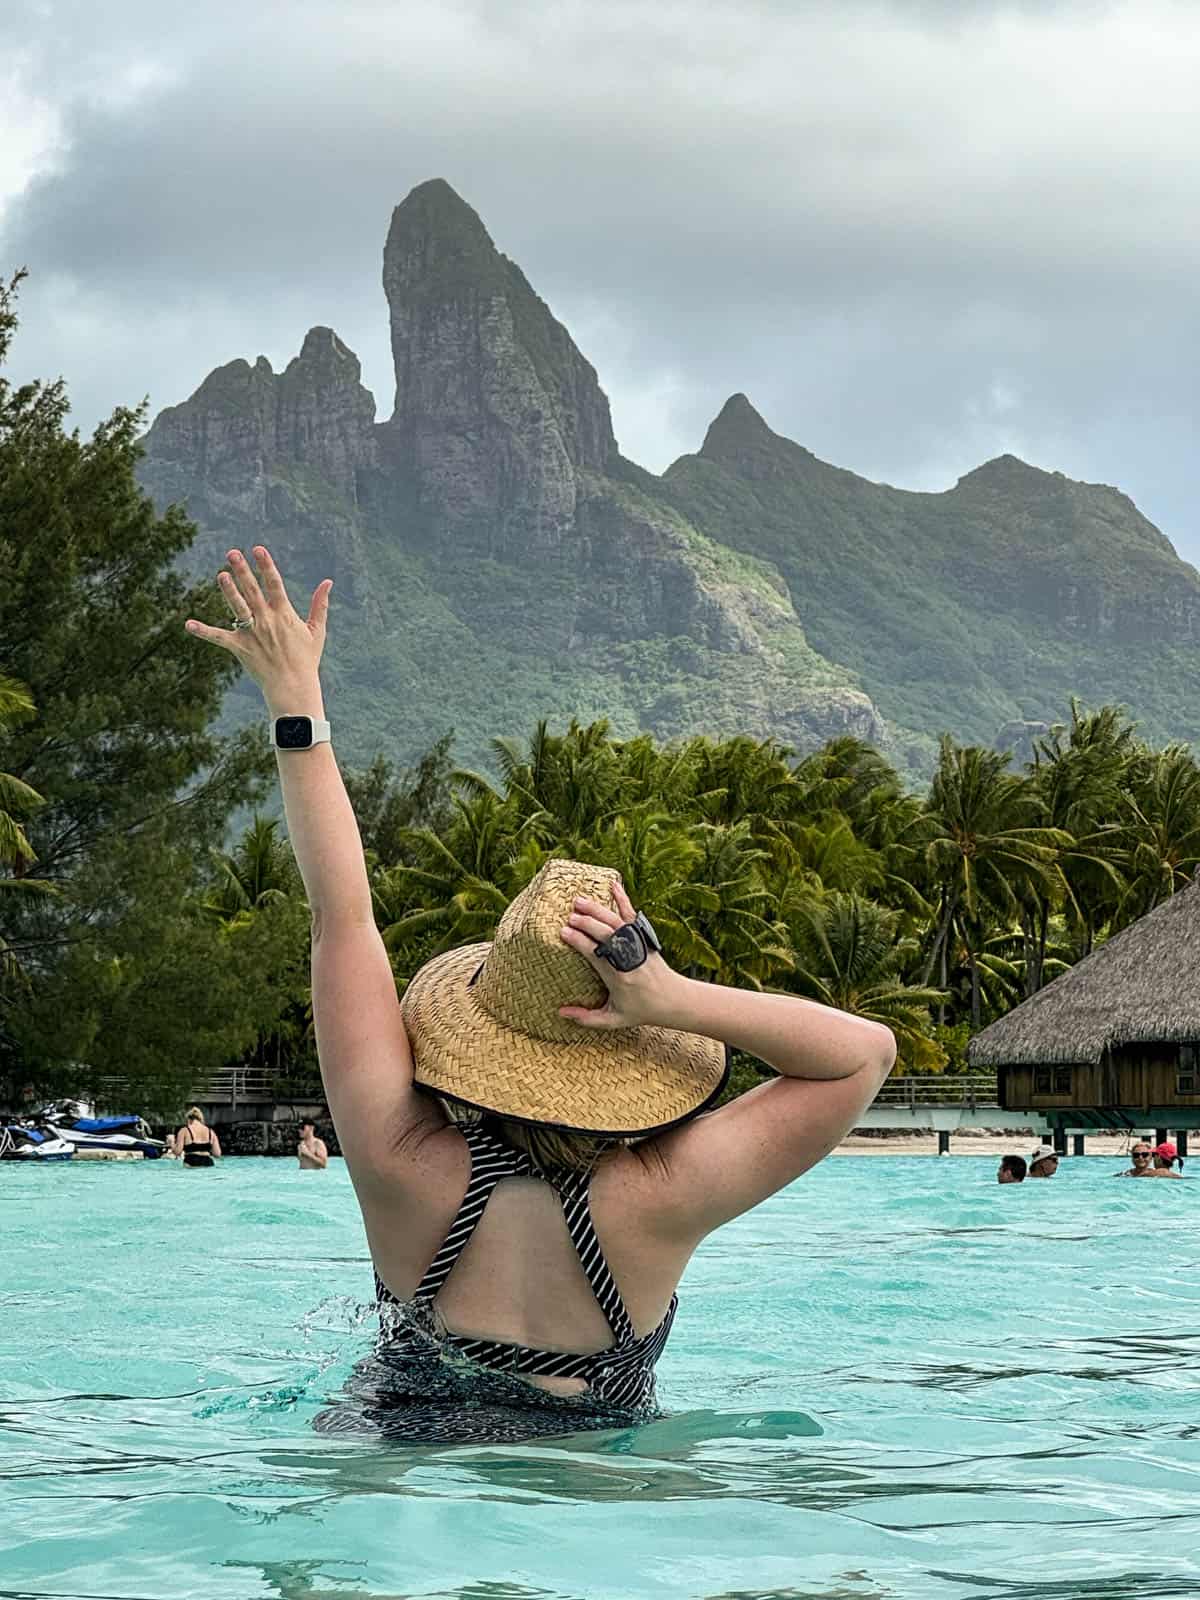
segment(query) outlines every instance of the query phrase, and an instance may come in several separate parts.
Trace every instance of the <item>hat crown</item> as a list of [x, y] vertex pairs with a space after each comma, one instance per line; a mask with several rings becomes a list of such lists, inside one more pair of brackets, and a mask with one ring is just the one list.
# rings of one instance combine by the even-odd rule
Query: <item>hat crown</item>
[[619, 875], [610, 869], [555, 858], [548, 862], [509, 905], [499, 924], [475, 988], [479, 1004], [499, 1023], [538, 1039], [567, 1043], [579, 1039], [579, 1024], [558, 1016], [560, 1006], [602, 1006], [607, 993], [604, 983], [584, 957], [564, 943], [560, 935], [579, 896], [588, 896], [616, 910], [613, 888]]

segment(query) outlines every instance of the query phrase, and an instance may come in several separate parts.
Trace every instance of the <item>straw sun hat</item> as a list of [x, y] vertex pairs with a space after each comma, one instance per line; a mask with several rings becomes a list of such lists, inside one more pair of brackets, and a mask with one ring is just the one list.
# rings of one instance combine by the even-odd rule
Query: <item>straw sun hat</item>
[[636, 1137], [660, 1131], [697, 1113], [718, 1095], [727, 1077], [723, 1044], [705, 1037], [649, 1025], [617, 1030], [593, 1030], [557, 1014], [561, 1006], [601, 1007], [608, 991], [597, 971], [559, 937], [578, 896], [589, 896], [615, 909], [614, 870], [553, 858], [507, 907], [492, 942], [465, 946], [433, 958], [416, 973], [402, 997], [402, 1012], [413, 1053], [416, 1083], [440, 1095], [504, 1118], [597, 1136]]

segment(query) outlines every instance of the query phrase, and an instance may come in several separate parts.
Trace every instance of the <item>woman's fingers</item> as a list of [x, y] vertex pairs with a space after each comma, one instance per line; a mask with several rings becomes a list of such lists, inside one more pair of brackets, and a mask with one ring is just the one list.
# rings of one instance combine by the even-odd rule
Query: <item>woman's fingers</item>
[[218, 576], [218, 583], [224, 597], [237, 619], [244, 621], [252, 619], [252, 613], [248, 604], [237, 587], [232, 577], [229, 573], [222, 571]]
[[564, 942], [579, 953], [592, 960], [594, 956], [596, 940], [590, 935], [570, 923], [560, 930], [560, 935]]
[[577, 909], [570, 914], [569, 921], [570, 926], [588, 936], [595, 944], [608, 938], [619, 922], [611, 922], [583, 912]]
[[613, 887], [614, 897], [623, 922], [632, 922], [635, 918], [636, 912], [620, 880], [616, 880]]
[[308, 628], [323, 638], [325, 631], [328, 613], [330, 596], [334, 580], [326, 579], [321, 582], [313, 594], [307, 621]]
[[576, 898], [573, 904], [574, 911], [604, 922], [609, 930], [620, 925], [623, 918], [618, 910], [592, 897], [582, 896]]
[[613, 1015], [607, 1006], [592, 1010], [587, 1008], [566, 1006], [559, 1008], [559, 1015], [565, 1019], [574, 1021], [584, 1027], [599, 1028], [616, 1028], [622, 1025], [621, 1019]]
[[236, 654], [240, 641], [239, 634], [230, 630], [220, 629], [194, 619], [188, 619], [184, 626], [191, 634], [206, 641], [227, 649]]
[[268, 550], [262, 545], [253, 548], [254, 558], [262, 578], [267, 597], [271, 605], [277, 607], [286, 607], [289, 603], [287, 593], [281, 576]]
[[266, 613], [270, 608], [254, 573], [250, 565], [240, 550], [230, 550], [227, 555], [235, 582], [251, 612], [256, 616]]

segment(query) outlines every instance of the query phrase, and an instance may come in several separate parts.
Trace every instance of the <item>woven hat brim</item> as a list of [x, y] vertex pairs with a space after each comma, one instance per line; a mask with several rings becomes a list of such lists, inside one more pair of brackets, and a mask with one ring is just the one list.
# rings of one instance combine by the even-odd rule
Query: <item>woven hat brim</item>
[[518, 1121], [602, 1137], [638, 1137], [660, 1132], [700, 1112], [720, 1093], [728, 1076], [724, 1045], [704, 1036], [650, 1026], [611, 1031], [579, 1029], [579, 1037], [568, 1043], [542, 1040], [501, 1024], [484, 1009], [469, 982], [489, 953], [490, 943], [457, 948], [426, 963], [411, 980], [402, 998], [402, 1012], [413, 1053], [416, 1083], [465, 1104]]

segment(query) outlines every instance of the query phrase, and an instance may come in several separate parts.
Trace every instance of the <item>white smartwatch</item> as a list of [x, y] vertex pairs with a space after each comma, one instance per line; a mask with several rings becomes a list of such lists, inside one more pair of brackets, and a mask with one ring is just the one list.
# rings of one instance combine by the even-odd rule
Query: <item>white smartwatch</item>
[[329, 720], [316, 719], [306, 715], [277, 716], [272, 722], [273, 742], [276, 749], [289, 751], [306, 750], [321, 742], [331, 742], [331, 733]]

